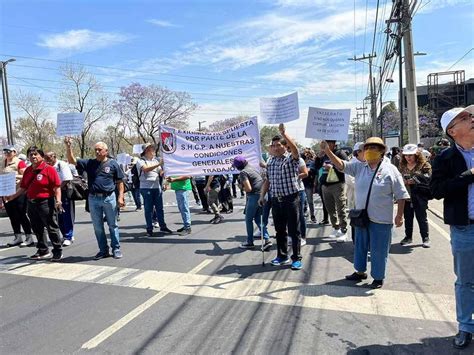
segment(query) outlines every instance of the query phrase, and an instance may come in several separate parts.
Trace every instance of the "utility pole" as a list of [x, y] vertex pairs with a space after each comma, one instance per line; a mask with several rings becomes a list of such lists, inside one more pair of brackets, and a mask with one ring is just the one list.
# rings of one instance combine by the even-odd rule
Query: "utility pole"
[[7, 132], [7, 143], [13, 145], [14, 143], [13, 130], [11, 118], [8, 88], [6, 70], [6, 65], [11, 62], [16, 60], [12, 58], [6, 61], [0, 61], [0, 70], [2, 85], [2, 90], [4, 106], [5, 119]]
[[[418, 112], [416, 80], [413, 47], [412, 29], [411, 22], [412, 18], [411, 16], [409, 0], [401, 0], [403, 1], [401, 10], [402, 18], [400, 25], [402, 28], [405, 59], [406, 96], [407, 104], [408, 139], [410, 143], [416, 144], [420, 142], [419, 121]], [[416, 4], [416, 0], [413, 0], [414, 3], [412, 8], [414, 8]]]
[[348, 58], [348, 60], [358, 61], [369, 60], [368, 64], [369, 66], [369, 85], [370, 91], [371, 113], [371, 117], [372, 135], [375, 136], [377, 131], [377, 120], [376, 96], [374, 91], [375, 87], [374, 80], [372, 72], [372, 59], [376, 57], [376, 53], [374, 53], [366, 56], [364, 53], [362, 57], [358, 57], [354, 56], [353, 58]]
[[366, 136], [365, 131], [366, 133], [365, 126], [365, 116], [367, 115], [365, 112], [366, 108], [364, 104], [363, 107], [356, 108], [357, 111], [363, 110], [363, 113], [358, 113], [358, 111], [356, 115], [358, 126], [359, 132], [361, 131], [360, 128], [359, 120], [361, 116], [363, 119], [363, 123], [362, 128], [363, 126], [362, 133], [362, 141], [364, 141], [366, 140]]

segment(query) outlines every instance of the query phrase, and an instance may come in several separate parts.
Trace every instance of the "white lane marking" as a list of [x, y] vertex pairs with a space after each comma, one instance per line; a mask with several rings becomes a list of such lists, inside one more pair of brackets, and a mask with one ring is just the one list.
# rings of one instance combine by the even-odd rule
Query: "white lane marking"
[[4, 251], [12, 249], [17, 248], [17, 246], [13, 246], [15, 247], [10, 247], [2, 248], [1, 247], [0, 252], [3, 251]]
[[434, 221], [429, 218], [428, 217], [428, 222], [430, 226], [431, 226], [439, 232], [443, 237], [449, 241], [451, 240], [450, 237], [450, 235], [442, 228], [438, 225]]
[[[92, 282], [92, 283], [153, 290], [169, 293], [237, 301], [245, 301], [320, 309], [381, 316], [449, 322], [455, 322], [455, 305], [454, 296], [450, 295], [421, 293], [383, 289], [374, 291], [364, 287], [342, 286], [319, 284], [304, 284], [295, 282], [196, 274], [125, 268], [78, 264], [47, 263], [24, 265], [20, 267], [16, 264], [4, 264], [2, 270], [0, 257], [0, 272], [4, 273], [69, 281]], [[91, 341], [83, 345], [91, 347]], [[161, 296], [155, 295], [154, 299], [159, 300]], [[92, 274], [91, 267], [96, 269]], [[192, 271], [197, 272], [195, 267]]]
[[[171, 292], [172, 286], [169, 290], [165, 291], [161, 291], [143, 303], [138, 306], [126, 315], [113, 324], [109, 327], [104, 330], [96, 336], [85, 343], [80, 347], [83, 349], [92, 349], [96, 347], [126, 325], [159, 301]], [[206, 259], [190, 271], [189, 270], [188, 274], [195, 274], [203, 269], [212, 262], [212, 259]], [[128, 272], [127, 276], [134, 273], [132, 272]]]

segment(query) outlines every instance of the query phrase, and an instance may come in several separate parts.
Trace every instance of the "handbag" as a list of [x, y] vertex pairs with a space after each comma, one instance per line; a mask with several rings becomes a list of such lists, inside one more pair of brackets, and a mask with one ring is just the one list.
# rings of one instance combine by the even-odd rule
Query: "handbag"
[[363, 228], [367, 228], [370, 222], [370, 221], [367, 210], [370, 196], [373, 183], [375, 176], [381, 164], [381, 162], [380, 162], [377, 167], [371, 180], [367, 196], [365, 207], [364, 209], [352, 209], [349, 211], [350, 225], [354, 227]]
[[75, 176], [68, 184], [66, 192], [67, 194], [67, 198], [74, 201], [83, 200], [87, 199], [89, 191], [87, 182], [79, 176]]
[[334, 168], [332, 167], [331, 167], [328, 172], [328, 175], [326, 181], [328, 183], [335, 183], [339, 182], [339, 179], [336, 173]]

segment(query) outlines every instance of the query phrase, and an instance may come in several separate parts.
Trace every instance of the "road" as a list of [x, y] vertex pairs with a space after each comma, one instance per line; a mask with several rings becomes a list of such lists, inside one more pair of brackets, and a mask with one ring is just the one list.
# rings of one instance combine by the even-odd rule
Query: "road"
[[[452, 264], [448, 229], [437, 215], [441, 214], [442, 204], [438, 201], [430, 202], [429, 218], [432, 248], [424, 249], [416, 226], [413, 247], [402, 247], [403, 229], [395, 229], [390, 253], [386, 282], [381, 290], [371, 290], [367, 285], [371, 280], [356, 285], [344, 280], [344, 276], [352, 272], [353, 243], [336, 243], [328, 237], [331, 228], [309, 225], [308, 244], [302, 248], [304, 270], [292, 271], [288, 266], [276, 268], [268, 264], [275, 254], [275, 247], [265, 254], [266, 265], [262, 267], [262, 256], [260, 250], [242, 250], [237, 247], [245, 238], [245, 225], [243, 219], [243, 200], [237, 198], [234, 214], [226, 215], [224, 223], [217, 225], [208, 224], [212, 216], [199, 213], [199, 207], [193, 204], [193, 234], [186, 236], [171, 235], [146, 238], [142, 212], [134, 212], [131, 206], [121, 215], [120, 227], [123, 259], [91, 260], [98, 250], [88, 214], [79, 206], [76, 224], [76, 242], [64, 250], [65, 259], [60, 263], [32, 262], [25, 258], [35, 251], [30, 248], [0, 248], [0, 354], [110, 353], [115, 354], [249, 354], [414, 354], [453, 353], [449, 337], [456, 333]], [[173, 192], [165, 192], [165, 210], [168, 226], [175, 230], [181, 226]], [[3, 217], [0, 221], [0, 244], [4, 245], [11, 238], [9, 221]], [[318, 221], [322, 210], [317, 204]]]

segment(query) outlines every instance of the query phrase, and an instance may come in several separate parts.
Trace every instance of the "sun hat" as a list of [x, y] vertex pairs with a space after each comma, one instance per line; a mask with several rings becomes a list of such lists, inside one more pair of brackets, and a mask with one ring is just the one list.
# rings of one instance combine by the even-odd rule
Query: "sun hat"
[[386, 149], [386, 146], [381, 138], [377, 137], [370, 137], [365, 141], [364, 146], [369, 145], [378, 145]]
[[459, 107], [453, 108], [445, 112], [442, 116], [440, 122], [442, 128], [445, 133], [447, 131], [446, 130], [450, 123], [461, 113], [465, 111], [469, 112], [470, 114], [474, 114], [474, 105], [471, 105], [465, 108]]
[[412, 155], [416, 154], [419, 150], [417, 146], [418, 145], [412, 144], [408, 144], [403, 147], [402, 155]]

